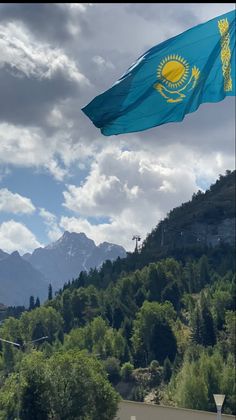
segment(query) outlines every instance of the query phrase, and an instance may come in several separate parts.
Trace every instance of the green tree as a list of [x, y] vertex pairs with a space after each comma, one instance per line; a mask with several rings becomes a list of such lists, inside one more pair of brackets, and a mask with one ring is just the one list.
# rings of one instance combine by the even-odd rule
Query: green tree
[[53, 295], [52, 286], [50, 282], [48, 289], [48, 300], [51, 301], [53, 297]]
[[50, 387], [46, 378], [45, 370], [45, 366], [46, 362], [43, 357], [41, 353], [34, 351], [31, 354], [24, 358], [21, 364], [20, 372], [21, 380], [21, 391], [20, 396], [21, 400], [20, 407], [20, 420], [47, 420], [49, 417], [49, 393]]
[[24, 341], [31, 341], [33, 337], [39, 338], [38, 335], [48, 335], [48, 342], [51, 343], [54, 341], [58, 334], [63, 328], [63, 320], [59, 313], [54, 308], [42, 306], [30, 312], [24, 312], [20, 319], [20, 323], [22, 334]]
[[145, 301], [138, 313], [134, 325], [133, 334], [131, 339], [136, 357], [136, 362], [146, 367], [154, 358], [162, 364], [167, 356], [173, 361], [177, 351], [177, 347], [176, 340], [171, 328], [170, 323], [175, 319], [176, 314], [172, 305], [169, 301], [162, 304], [155, 302], [149, 302]]
[[163, 368], [163, 381], [166, 383], [168, 383], [170, 380], [172, 373], [172, 368], [171, 363], [168, 357], [166, 359], [165, 357]]
[[198, 303], [193, 314], [192, 319], [192, 337], [195, 342], [204, 346], [214, 346], [216, 343], [216, 339], [215, 328], [214, 324], [213, 317], [209, 308], [209, 304], [206, 299], [204, 293], [201, 293], [200, 306]]
[[118, 396], [111, 386], [107, 381], [105, 374], [100, 363], [96, 360], [90, 358], [84, 353], [76, 351], [69, 351], [66, 353], [56, 353], [49, 359], [47, 367], [49, 379], [51, 384], [51, 407], [52, 413], [56, 418], [70, 420], [78, 420], [88, 418], [92, 420], [109, 420], [115, 416], [117, 409]]
[[216, 342], [216, 337], [213, 318], [211, 312], [209, 308], [209, 303], [208, 303], [204, 294], [202, 294], [201, 299], [201, 308], [202, 328], [202, 344], [205, 346], [214, 346]]
[[71, 296], [69, 290], [65, 290], [63, 293], [62, 299], [62, 303], [63, 307], [62, 309], [64, 322], [64, 328], [65, 332], [69, 332], [72, 327], [73, 323], [73, 315], [71, 301]]
[[114, 385], [118, 383], [120, 379], [120, 363], [118, 359], [114, 357], [108, 357], [104, 362], [104, 366], [106, 371], [108, 375], [108, 378], [113, 385], [114, 383]]
[[195, 343], [200, 344], [202, 343], [202, 321], [199, 306], [197, 305], [193, 313], [192, 320], [192, 338]]
[[3, 364], [5, 372], [8, 374], [13, 371], [15, 363], [15, 351], [13, 348], [12, 344], [7, 343], [3, 343], [3, 349], [2, 353], [3, 357]]
[[201, 287], [203, 287], [207, 285], [210, 281], [210, 271], [208, 259], [206, 255], [203, 255], [199, 260], [198, 265], [199, 263], [199, 269], [200, 283]]
[[35, 301], [34, 296], [30, 296], [29, 303], [29, 311], [33, 310], [35, 307]]
[[40, 307], [40, 301], [39, 297], [37, 297], [35, 303], [35, 308]]
[[68, 420], [79, 420], [83, 419], [96, 420], [109, 420], [115, 417], [119, 398], [117, 394], [109, 383], [101, 363], [82, 352], [72, 350], [65, 352], [55, 352], [49, 359], [45, 359], [41, 352], [35, 351], [25, 354], [18, 368], [18, 374], [14, 373], [9, 376], [1, 389], [0, 398], [0, 409], [4, 415], [4, 419], [12, 420], [16, 418], [19, 411], [21, 420], [45, 420], [49, 419]]
[[128, 362], [127, 362], [123, 364], [121, 368], [121, 376], [122, 380], [126, 382], [130, 381], [132, 377], [132, 373], [134, 369], [134, 365], [132, 363]]
[[160, 264], [155, 264], [153, 263], [149, 265], [148, 270], [147, 288], [148, 290], [148, 297], [150, 301], [156, 301], [161, 302], [161, 293], [164, 288], [166, 285], [166, 277], [164, 272]]

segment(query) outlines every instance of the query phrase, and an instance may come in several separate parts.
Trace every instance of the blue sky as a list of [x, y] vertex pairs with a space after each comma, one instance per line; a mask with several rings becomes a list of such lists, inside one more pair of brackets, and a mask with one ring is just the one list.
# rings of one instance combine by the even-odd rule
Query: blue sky
[[194, 26], [234, 9], [234, 3], [168, 4], [131, 4], [127, 3], [103, 4], [84, 3], [26, 4], [2, 4], [0, 6], [0, 87], [1, 93], [0, 116], [0, 248], [7, 252], [17, 250], [22, 254], [58, 239], [65, 230], [83, 232], [98, 244], [104, 241], [120, 244], [128, 250], [133, 250], [132, 236], [138, 233], [143, 239], [171, 209], [190, 199], [199, 188], [205, 189], [228, 169], [234, 169], [235, 127], [235, 104], [233, 97], [216, 104], [203, 104], [198, 111], [187, 116], [183, 122], [168, 124], [138, 133], [108, 137], [103, 137], [81, 110], [94, 97], [111, 86], [137, 58], [151, 47]]

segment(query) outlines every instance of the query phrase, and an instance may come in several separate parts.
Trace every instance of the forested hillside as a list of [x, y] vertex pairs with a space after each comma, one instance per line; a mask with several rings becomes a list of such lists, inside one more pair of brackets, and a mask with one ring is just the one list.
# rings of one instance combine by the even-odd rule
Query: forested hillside
[[[112, 263], [107, 261], [100, 270], [92, 270], [88, 273], [83, 272], [75, 279], [68, 283], [53, 297], [50, 289], [47, 302], [42, 306], [24, 313], [18, 318], [8, 317], [0, 327], [0, 337], [22, 344], [21, 350], [3, 341], [0, 348], [0, 419], [14, 419], [19, 413], [20, 419], [51, 419], [55, 418], [100, 420], [113, 419], [119, 396], [137, 401], [150, 401], [160, 404], [215, 411], [213, 393], [225, 393], [224, 413], [236, 413], [235, 388], [235, 299], [236, 295], [234, 258], [235, 244], [226, 228], [222, 230], [218, 243], [188, 239], [185, 243], [163, 238], [164, 226], [181, 232], [194, 231], [196, 224], [220, 226], [227, 219], [234, 220], [234, 193], [235, 173], [226, 173], [204, 194], [199, 192], [191, 201], [174, 210], [147, 237], [140, 251]], [[45, 336], [49, 338], [34, 343], [34, 349], [30, 342]]]

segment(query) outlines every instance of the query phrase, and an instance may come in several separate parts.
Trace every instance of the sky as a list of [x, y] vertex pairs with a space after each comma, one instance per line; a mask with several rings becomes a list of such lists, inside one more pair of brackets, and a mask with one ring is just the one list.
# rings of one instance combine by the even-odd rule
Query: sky
[[194, 26], [234, 9], [234, 3], [162, 3], [115, 3], [111, 4], [95, 3], [6, 4], [0, 3], [0, 249], [10, 253], [17, 249], [21, 255], [57, 240], [65, 230], [72, 232], [83, 232], [97, 244], [106, 241], [124, 246], [128, 252], [134, 249], [133, 235], [140, 235], [143, 240], [170, 210], [191, 199], [192, 195], [200, 189], [204, 191], [226, 170], [235, 168], [235, 98], [230, 97], [216, 104], [202, 104], [197, 111], [186, 116], [182, 123], [171, 123], [140, 132], [108, 137], [102, 135], [80, 109], [87, 104], [96, 96], [108, 89], [118, 80], [137, 58], [150, 48]]

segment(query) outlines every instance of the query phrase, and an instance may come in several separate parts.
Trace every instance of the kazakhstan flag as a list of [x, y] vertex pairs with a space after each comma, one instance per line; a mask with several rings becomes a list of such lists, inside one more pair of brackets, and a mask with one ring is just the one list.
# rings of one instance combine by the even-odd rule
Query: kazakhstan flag
[[111, 88], [95, 98], [86, 106], [82, 110], [102, 132], [106, 136], [145, 130], [165, 123], [182, 121], [186, 115], [197, 110], [200, 104], [208, 102], [219, 102], [227, 96], [235, 96], [235, 10], [196, 26], [152, 48], [139, 58]]

